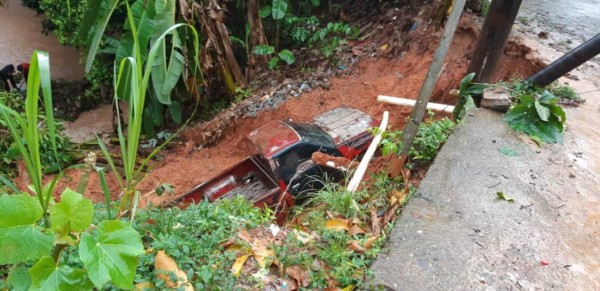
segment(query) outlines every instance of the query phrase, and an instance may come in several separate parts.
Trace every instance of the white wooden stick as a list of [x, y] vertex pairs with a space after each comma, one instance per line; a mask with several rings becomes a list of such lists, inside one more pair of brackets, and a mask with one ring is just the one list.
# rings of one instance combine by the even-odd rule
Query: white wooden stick
[[366, 171], [370, 161], [374, 154], [378, 146], [382, 139], [382, 133], [386, 130], [388, 122], [389, 116], [389, 112], [385, 111], [380, 125], [380, 129], [378, 133], [374, 138], [366, 152], [357, 169], [355, 173], [349, 183], [347, 189], [352, 192], [356, 191]]
[[[397, 105], [409, 106], [414, 107], [416, 100], [404, 98], [395, 97], [382, 95], [379, 95], [377, 99], [380, 102], [392, 104]], [[454, 109], [454, 106], [450, 105], [429, 102], [426, 108], [431, 110], [447, 112], [452, 113]]]

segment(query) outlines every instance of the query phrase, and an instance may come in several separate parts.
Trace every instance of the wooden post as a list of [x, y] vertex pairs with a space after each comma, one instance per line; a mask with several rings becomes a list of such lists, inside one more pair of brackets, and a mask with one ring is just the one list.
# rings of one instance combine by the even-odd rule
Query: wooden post
[[434, 54], [433, 60], [429, 68], [415, 105], [412, 111], [408, 122], [405, 127], [403, 135], [403, 147], [398, 157], [390, 161], [389, 171], [389, 175], [394, 177], [400, 174], [408, 155], [409, 151], [416, 136], [420, 124], [426, 111], [426, 107], [433, 92], [446, 57], [448, 50], [453, 38], [465, 5], [466, 0], [456, 0], [443, 31], [442, 37]]
[[522, 0], [493, 0], [490, 5], [488, 14], [484, 22], [482, 30], [480, 35], [471, 61], [467, 73], [475, 72], [476, 74], [473, 81], [480, 83], [490, 82], [493, 74], [497, 66], [498, 62], [506, 44], [521, 4]]

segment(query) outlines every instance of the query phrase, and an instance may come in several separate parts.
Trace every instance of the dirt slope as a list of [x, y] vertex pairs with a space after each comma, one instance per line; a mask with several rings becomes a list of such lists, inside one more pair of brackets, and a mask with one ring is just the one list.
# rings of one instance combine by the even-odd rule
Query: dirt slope
[[[356, 57], [356, 64], [338, 71], [340, 77], [332, 77], [329, 89], [319, 88], [303, 94], [298, 97], [291, 97], [276, 109], [259, 112], [255, 118], [234, 117], [228, 125], [218, 125], [225, 128], [220, 140], [210, 147], [201, 146], [195, 137], [201, 135], [208, 126], [220, 122], [218, 117], [213, 121], [194, 126], [184, 134], [185, 141], [182, 145], [161, 154], [162, 159], [152, 166], [152, 170], [140, 184], [139, 189], [148, 201], [158, 202], [182, 194], [243, 158], [247, 153], [243, 139], [245, 135], [253, 129], [274, 119], [308, 120], [319, 113], [343, 105], [350, 106], [364, 111], [378, 118], [386, 110], [391, 112], [391, 128], [402, 129], [405, 118], [409, 115], [411, 108], [380, 104], [376, 100], [378, 94], [402, 97], [416, 98], [429, 66], [441, 32], [433, 27], [423, 24], [410, 37], [417, 40], [409, 43], [407, 51], [396, 57], [371, 57], [364, 54]], [[440, 76], [432, 101], [451, 104], [456, 101], [446, 92], [456, 87], [461, 78], [465, 75], [470, 53], [474, 48], [479, 26], [477, 17], [466, 15], [462, 20], [454, 39], [443, 71]], [[502, 59], [496, 79], [509, 79], [515, 76], [527, 76], [538, 69], [539, 64], [525, 59], [528, 51], [517, 45], [512, 43]], [[384, 29], [378, 34], [358, 45], [375, 47], [383, 52], [390, 40]], [[97, 177], [91, 175], [86, 195], [97, 201], [102, 201], [103, 197], [97, 183]], [[153, 190], [162, 183], [169, 183], [175, 187], [175, 192], [162, 197], [155, 197]], [[67, 186], [76, 189], [79, 173], [75, 171], [66, 171], [71, 178], [59, 184], [58, 191]], [[118, 188], [113, 178], [109, 179], [115, 194]], [[254, 102], [259, 102], [267, 96], [255, 96]]]

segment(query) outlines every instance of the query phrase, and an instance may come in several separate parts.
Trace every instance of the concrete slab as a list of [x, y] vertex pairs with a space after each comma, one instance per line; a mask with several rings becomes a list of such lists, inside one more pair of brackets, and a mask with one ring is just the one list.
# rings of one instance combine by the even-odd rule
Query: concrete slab
[[[585, 225], [589, 219], [578, 205], [598, 200], [597, 196], [587, 196], [590, 192], [583, 191], [581, 187], [595, 187], [584, 184], [586, 171], [575, 171], [572, 162], [561, 145], [547, 145], [540, 149], [526, 138], [516, 134], [502, 121], [499, 113], [481, 109], [457, 128], [439, 154], [417, 192], [403, 211], [390, 235], [388, 244], [372, 267], [374, 274], [373, 285], [382, 284], [397, 290], [500, 290], [519, 289], [600, 290], [600, 275], [597, 255], [600, 248], [598, 241]], [[498, 199], [496, 194], [500, 191], [513, 198], [514, 203]], [[574, 183], [576, 174], [584, 180], [580, 183]]]

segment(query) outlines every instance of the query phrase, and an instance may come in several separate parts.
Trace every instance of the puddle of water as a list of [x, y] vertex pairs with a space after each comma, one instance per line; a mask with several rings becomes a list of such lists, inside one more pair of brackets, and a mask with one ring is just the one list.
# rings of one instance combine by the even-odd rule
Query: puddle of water
[[32, 52], [36, 49], [46, 51], [50, 54], [50, 61], [52, 78], [57, 79], [80, 79], [84, 77], [84, 67], [80, 62], [80, 54], [76, 49], [60, 45], [55, 36], [51, 34], [47, 35], [41, 34], [42, 28], [40, 22], [43, 16], [36, 16], [34, 11], [20, 5], [20, 1], [13, 0], [8, 2], [4, 7], [0, 8], [0, 34], [2, 37], [0, 40], [0, 66], [2, 67], [8, 64], [14, 64], [15, 66], [21, 63], [29, 62]]

